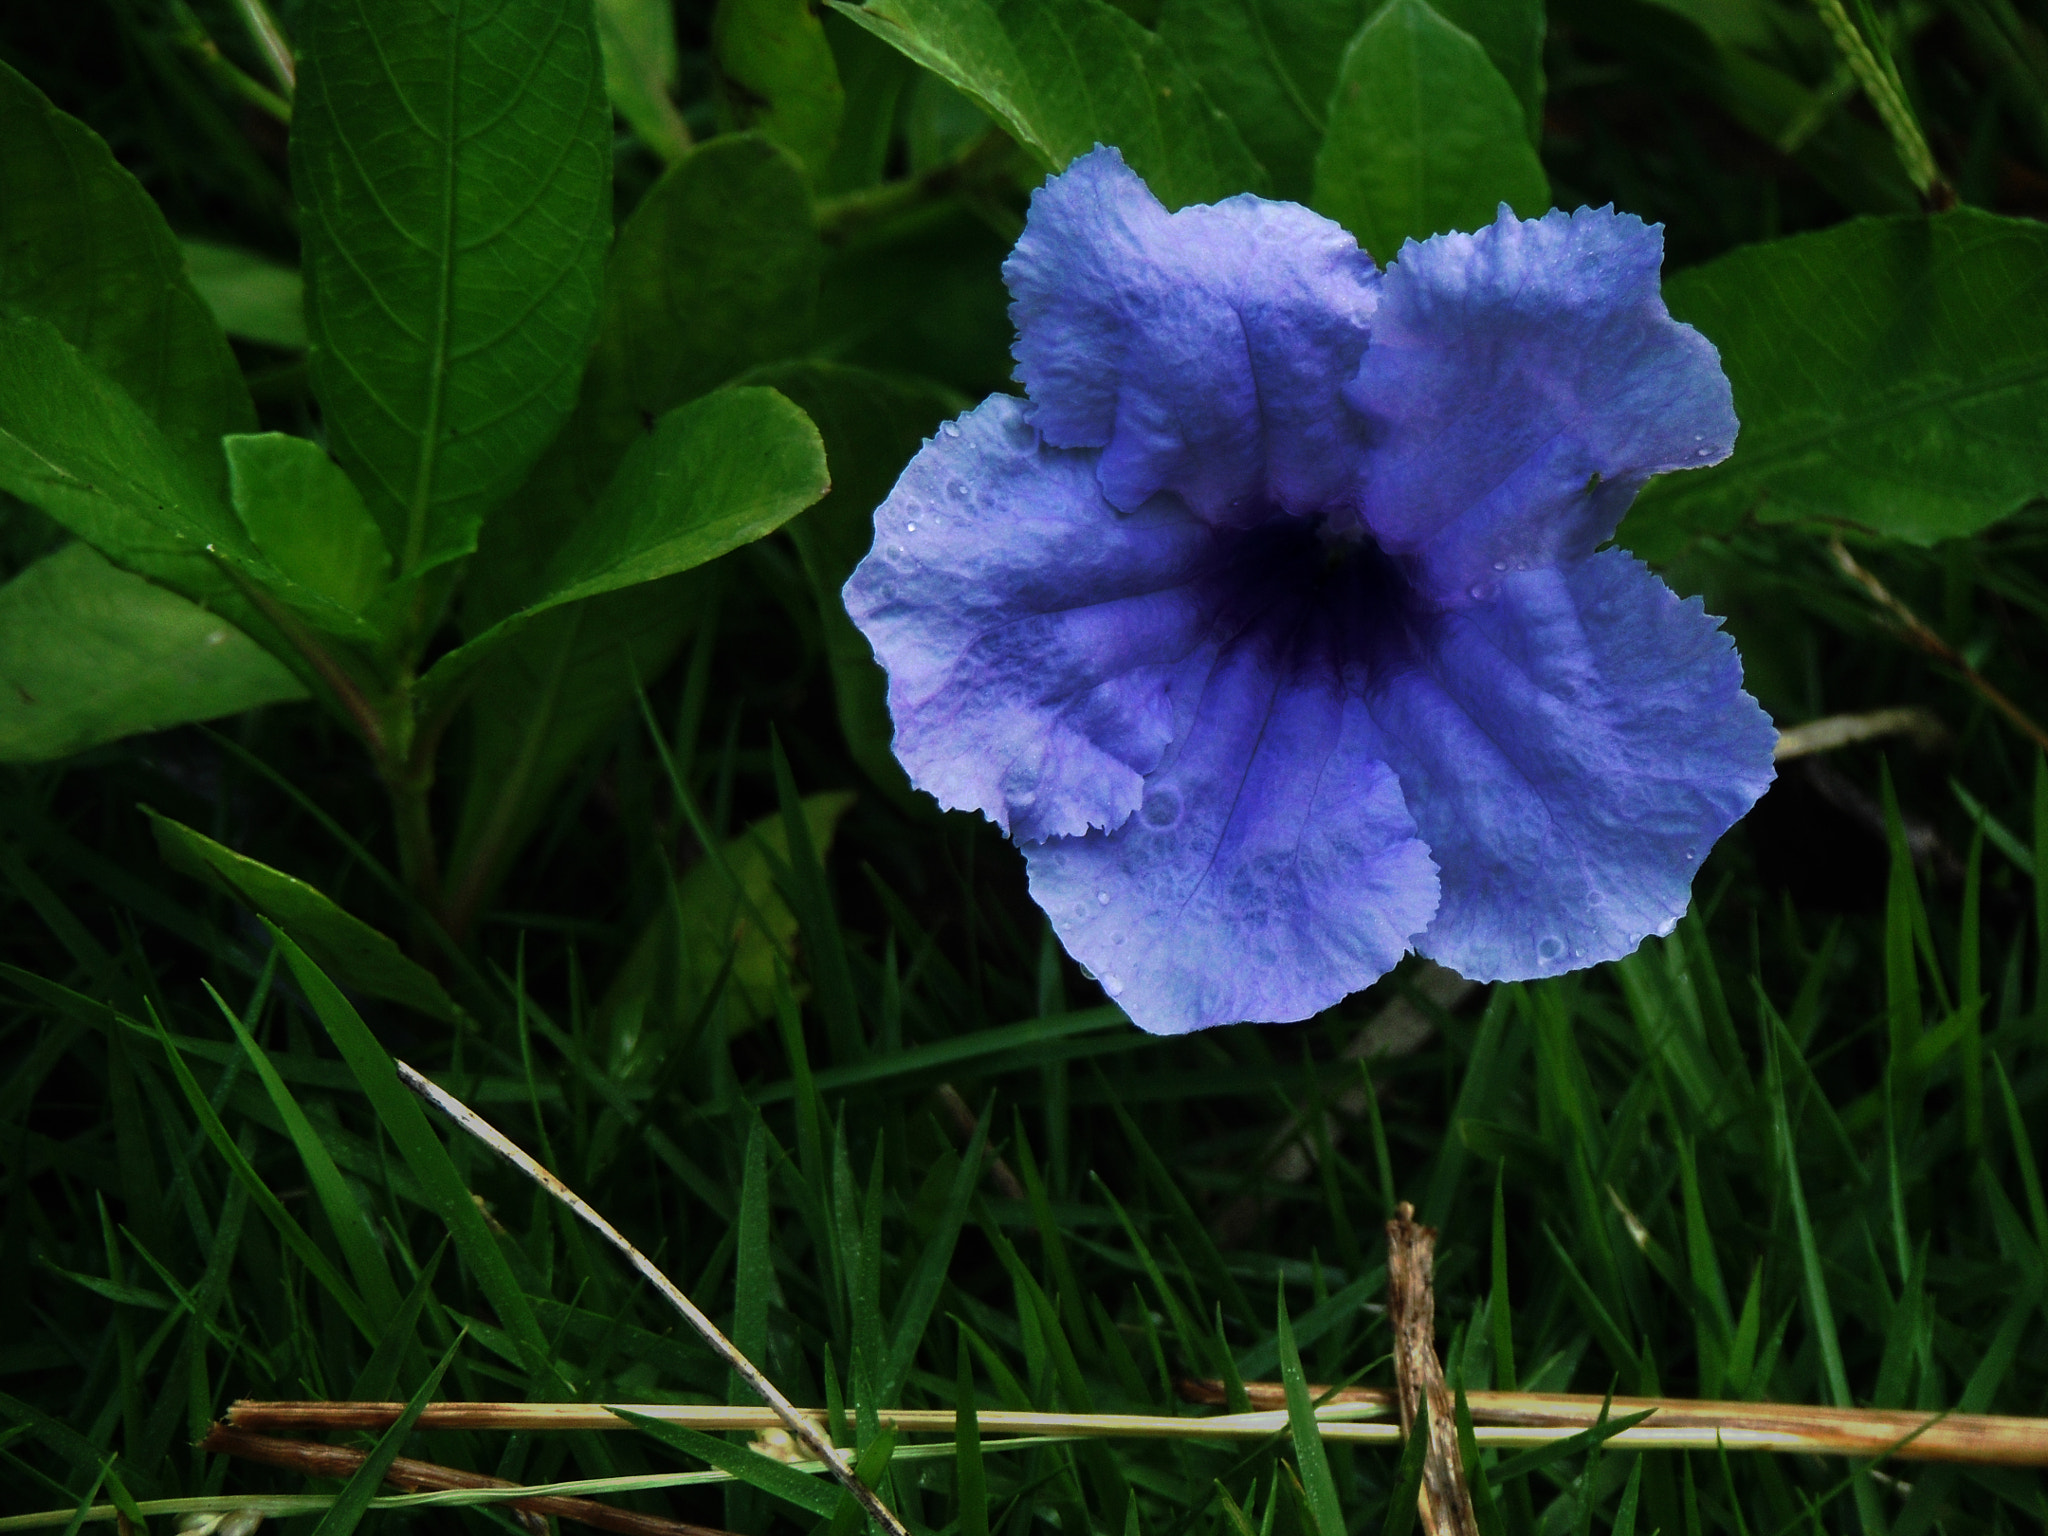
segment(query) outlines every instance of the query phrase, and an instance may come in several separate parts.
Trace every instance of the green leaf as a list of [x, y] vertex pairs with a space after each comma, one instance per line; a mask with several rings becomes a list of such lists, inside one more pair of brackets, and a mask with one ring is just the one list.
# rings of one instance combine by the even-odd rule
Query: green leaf
[[1503, 201], [1525, 217], [1542, 213], [1549, 205], [1548, 182], [1527, 136], [1524, 109], [1481, 45], [1424, 0], [1389, 0], [1356, 35], [1343, 56], [1330, 106], [1328, 130], [1315, 164], [1313, 207], [1347, 226], [1381, 263], [1396, 257], [1403, 242], [1446, 231], [1475, 229], [1491, 222]]
[[252, 251], [211, 242], [187, 239], [181, 243], [191, 284], [226, 334], [285, 350], [302, 351], [306, 346], [302, 280], [298, 270]]
[[723, 114], [737, 128], [757, 130], [785, 148], [817, 178], [826, 170], [837, 142], [845, 98], [834, 56], [820, 21], [806, 0], [720, 0], [710, 34]]
[[360, 613], [388, 579], [392, 557], [354, 484], [317, 444], [302, 438], [272, 433], [224, 438], [233, 505], [261, 554], [288, 579], [349, 613]]
[[1164, 0], [1157, 30], [1197, 77], [1211, 99], [1229, 114], [1250, 150], [1270, 173], [1273, 196], [1304, 202], [1311, 196], [1314, 158], [1325, 131], [1328, 102], [1344, 50], [1371, 7], [1366, 0], [1303, 0], [1278, 6], [1259, 0]]
[[1666, 286], [1669, 307], [1719, 347], [1742, 428], [1732, 457], [1721, 465], [1653, 482], [1630, 515], [1620, 539], [1648, 559], [1669, 558], [1694, 536], [1730, 532], [1748, 515], [1765, 522], [1841, 518], [1918, 545], [1966, 534], [1998, 521], [2048, 490], [2048, 440], [2039, 429], [2048, 412], [2048, 225], [1961, 209], [1944, 215], [1866, 219], [1741, 250], [1678, 275]]
[[756, 366], [802, 349], [809, 336], [822, 256], [802, 171], [788, 155], [757, 134], [720, 139], [694, 150], [650, 189], [625, 224], [605, 269], [603, 315], [575, 414], [519, 493], [489, 521], [467, 579], [463, 625], [472, 636], [543, 594], [549, 559], [605, 491], [626, 451], [646, 436], [649, 422]]
[[609, 117], [589, 0], [505, 0], [488, 7], [403, 0], [310, 6], [304, 21], [291, 147], [293, 184], [301, 199], [310, 370], [334, 453], [361, 488], [404, 577], [470, 552], [485, 514], [513, 490], [569, 414], [596, 317], [611, 198]]
[[860, 7], [833, 0], [831, 5], [970, 96], [1053, 171], [1100, 143], [1116, 146], [1170, 209], [1266, 187], [1266, 176], [1236, 131], [1165, 42], [1105, 0], [874, 0]]
[[830, 486], [822, 440], [803, 412], [774, 390], [755, 387], [723, 390], [667, 413], [626, 456], [605, 495], [553, 558], [541, 607], [552, 607], [691, 569], [768, 534], [824, 495]]
[[671, 0], [596, 0], [594, 10], [610, 104], [649, 148], [671, 163], [690, 152], [690, 134], [673, 100], [678, 81], [676, 21]]
[[217, 488], [124, 391], [49, 322], [37, 317], [0, 318], [0, 488], [36, 505], [120, 564], [200, 599], [232, 590], [206, 550], [255, 554]]
[[421, 682], [422, 709], [429, 711], [532, 617], [567, 604], [691, 570], [773, 531], [829, 490], [824, 451], [816, 429], [798, 408], [771, 389], [754, 387], [723, 390], [665, 414], [627, 455], [610, 487], [555, 553], [541, 582], [541, 594], [525, 608], [441, 659]]
[[305, 697], [305, 690], [276, 660], [221, 617], [110, 564], [88, 545], [74, 541], [29, 567], [0, 589], [0, 762], [56, 759], [117, 738]]
[[[1299, 0], [1279, 6], [1264, 0], [1164, 0], [1157, 31], [1182, 58], [1213, 101], [1229, 114], [1251, 151], [1270, 173], [1275, 196], [1307, 203], [1312, 195], [1315, 156], [1326, 131], [1330, 99], [1347, 45], [1363, 23], [1380, 8], [1373, 0]], [[1544, 86], [1541, 59], [1545, 15], [1537, 0], [1440, 0], [1436, 10], [1477, 40], [1521, 101], [1530, 142], [1539, 140]]]
[[[730, 1027], [737, 1032], [773, 1014], [776, 966], [792, 959], [799, 922], [777, 889], [773, 863], [788, 861], [787, 826], [777, 812], [760, 819], [720, 848], [718, 857], [699, 860], [676, 883], [676, 902], [649, 922], [606, 995], [601, 1012], [615, 1041], [631, 1042], [645, 1030], [650, 1009], [661, 1019], [688, 1019], [732, 958], [725, 999]], [[831, 846], [838, 824], [856, 797], [844, 791], [808, 796], [802, 802], [804, 824], [820, 854]], [[674, 993], [661, 996], [664, 976]]]
[[[5, 210], [6, 232], [0, 243], [0, 313], [28, 313], [46, 320], [151, 421], [184, 474], [215, 490], [225, 481], [216, 442], [223, 433], [249, 430], [255, 422], [247, 391], [222, 331], [186, 274], [185, 257], [151, 197], [90, 129], [57, 109], [25, 78], [0, 63], [0, 208]], [[0, 421], [12, 425], [13, 411], [0, 403]]]
[[888, 376], [828, 363], [794, 363], [755, 371], [749, 379], [777, 388], [804, 409], [821, 434], [832, 478], [832, 491], [788, 526], [814, 591], [834, 686], [840, 726], [855, 760], [877, 785], [904, 805], [919, 803], [890, 747], [894, 731], [886, 705], [887, 680], [866, 641], [846, 613], [840, 590], [873, 543], [873, 513], [915, 452], [944, 419], [965, 408], [966, 402], [945, 387], [926, 380]]
[[343, 910], [313, 886], [237, 853], [145, 806], [161, 854], [167, 863], [226, 892], [278, 926], [318, 957], [321, 965], [354, 989], [407, 1005], [442, 1021], [453, 1022], [457, 1009], [434, 976], [404, 956], [390, 938]]

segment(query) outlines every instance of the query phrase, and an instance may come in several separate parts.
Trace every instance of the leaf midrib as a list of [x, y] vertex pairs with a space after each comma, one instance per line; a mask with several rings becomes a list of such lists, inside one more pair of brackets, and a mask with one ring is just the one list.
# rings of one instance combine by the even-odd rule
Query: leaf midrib
[[429, 379], [425, 417], [421, 427], [414, 488], [407, 509], [406, 541], [398, 575], [402, 577], [415, 571], [423, 554], [438, 456], [438, 441], [447, 388], [457, 249], [456, 234], [456, 191], [460, 109], [459, 92], [464, 35], [462, 23], [464, 0], [452, 0], [446, 13], [450, 45], [446, 50], [442, 135], [443, 161], [441, 222], [433, 338], [429, 355]]

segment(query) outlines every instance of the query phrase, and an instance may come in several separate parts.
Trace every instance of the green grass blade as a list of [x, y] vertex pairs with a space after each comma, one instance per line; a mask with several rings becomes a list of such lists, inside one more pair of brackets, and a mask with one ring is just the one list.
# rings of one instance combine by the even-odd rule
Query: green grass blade
[[266, 923], [312, 1008], [353, 1073], [386, 1132], [452, 1234], [458, 1253], [489, 1301], [498, 1318], [520, 1347], [536, 1391], [569, 1392], [553, 1368], [551, 1347], [511, 1269], [447, 1149], [428, 1122], [416, 1098], [401, 1084], [390, 1056], [336, 986], [282, 930]]
[[330, 1294], [373, 1347], [381, 1330], [364, 1301], [270, 1190], [229, 1133], [152, 1009], [150, 1019], [178, 1084], [209, 1140], [285, 1243], [319, 1285]]
[[1607, 1417], [1603, 1408], [1603, 1416], [1596, 1424], [1571, 1436], [1533, 1448], [1506, 1459], [1487, 1471], [1486, 1480], [1497, 1488], [1514, 1479], [1530, 1475], [1560, 1459], [1599, 1446], [1615, 1435], [1648, 1419], [1656, 1411], [1652, 1409], [1615, 1417]]
[[1643, 1459], [1639, 1454], [1634, 1460], [1627, 1482], [1623, 1490], [1611, 1530], [1611, 1536], [1634, 1536], [1635, 1522], [1640, 1498], [1643, 1468]]
[[402, 1362], [413, 1338], [419, 1317], [431, 1292], [432, 1284], [449, 1245], [445, 1237], [421, 1270], [412, 1287], [389, 1318], [369, 1360], [354, 1381], [349, 1397], [357, 1401], [389, 1401], [396, 1387]]
[[1992, 1059], [2010, 1134], [2037, 1246], [2044, 1254], [2048, 1254], [2048, 1198], [2044, 1198], [2042, 1179], [2018, 1101], [2002, 1062], [1994, 1055]]
[[1286, 1399], [1290, 1435], [1302, 1479], [1303, 1491], [1319, 1536], [1345, 1536], [1345, 1524], [1324, 1442], [1318, 1427], [1290, 1321], [1283, 1291], [1279, 1293], [1277, 1313], [1277, 1337], [1280, 1368]]
[[358, 1288], [381, 1328], [401, 1306], [400, 1296], [366, 1212], [346, 1184], [328, 1149], [262, 1048], [209, 982], [205, 987], [240, 1044], [304, 1164], [308, 1178]]
[[1494, 1379], [1498, 1390], [1510, 1392], [1518, 1390], [1514, 1355], [1507, 1255], [1507, 1228], [1504, 1195], [1505, 1160], [1497, 1163], [1492, 1220], [1491, 1285], [1488, 1313], [1491, 1335]]
[[964, 1336], [957, 1347], [957, 1383], [955, 1397], [955, 1477], [956, 1515], [960, 1536], [989, 1536], [987, 1482], [981, 1447], [970, 1350]]
[[1429, 1439], [1429, 1412], [1427, 1396], [1418, 1399], [1416, 1415], [1403, 1447], [1396, 1469], [1396, 1485], [1381, 1530], [1381, 1536], [1410, 1536], [1419, 1512], [1419, 1500]]
[[621, 1408], [607, 1410], [655, 1440], [728, 1473], [751, 1486], [822, 1519], [830, 1517], [838, 1507], [840, 1492], [837, 1482], [810, 1476], [749, 1448]]
[[347, 1481], [335, 1503], [329, 1507], [312, 1536], [352, 1536], [425, 1406], [436, 1397], [442, 1380], [463, 1342], [458, 1336], [409, 1401], [400, 1417], [380, 1435], [368, 1456]]
[[881, 1403], [892, 1405], [906, 1383], [941, 1293], [961, 1229], [980, 1178], [993, 1106], [992, 1099], [980, 1116], [966, 1152], [955, 1171], [937, 1225], [922, 1244], [917, 1263], [898, 1301], [893, 1335], [877, 1389]]
[[1454, 1387], [1456, 1425], [1460, 1456], [1465, 1480], [1470, 1491], [1475, 1520], [1481, 1536], [1505, 1536], [1504, 1527], [1481, 1456], [1463, 1383], [1459, 1380]]

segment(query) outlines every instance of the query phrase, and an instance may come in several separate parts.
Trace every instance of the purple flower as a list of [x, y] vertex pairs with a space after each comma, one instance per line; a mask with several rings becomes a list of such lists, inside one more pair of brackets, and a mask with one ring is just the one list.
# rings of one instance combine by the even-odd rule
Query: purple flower
[[1114, 150], [1098, 149], [1046, 184], [1006, 267], [1025, 399], [994, 396], [926, 444], [876, 514], [876, 544], [844, 589], [847, 606], [888, 672], [896, 751], [915, 782], [949, 808], [980, 810], [1024, 846], [1032, 892], [1067, 948], [1144, 1029], [1169, 1034], [1237, 1020], [1301, 1020], [1382, 976], [1411, 947], [1477, 980], [1542, 977], [1624, 955], [1682, 915], [1698, 860], [1770, 783], [1774, 728], [1741, 687], [1740, 661], [1717, 622], [1606, 540], [1649, 475], [1724, 459], [1737, 426], [1714, 347], [1668, 315], [1660, 296], [1661, 231], [1628, 215], [1586, 209], [1408, 244], [1383, 275], [1341, 228], [1302, 207], [1245, 196], [1169, 214]]

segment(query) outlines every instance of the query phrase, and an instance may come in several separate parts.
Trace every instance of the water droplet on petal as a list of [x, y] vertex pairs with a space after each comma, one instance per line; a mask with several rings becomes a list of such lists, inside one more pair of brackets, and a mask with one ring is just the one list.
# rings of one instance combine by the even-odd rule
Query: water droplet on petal
[[1086, 902], [1076, 902], [1074, 908], [1074, 917], [1079, 918], [1085, 918], [1091, 915], [1091, 909]]
[[1604, 893], [1596, 889], [1587, 893], [1585, 900], [1588, 906], [1596, 907], [1604, 905], [1605, 900]]
[[1084, 963], [1080, 963], [1079, 968], [1082, 975], [1087, 979], [1092, 981], [1097, 979], [1095, 973]]
[[907, 533], [914, 534], [918, 528], [918, 524], [914, 521], [907, 521], [905, 527]]
[[965, 500], [968, 495], [968, 487], [963, 481], [955, 480], [948, 485], [948, 492], [955, 500]]
[[941, 425], [939, 430], [941, 435], [950, 438], [957, 438], [961, 433], [961, 429], [957, 422], [949, 420]]
[[1097, 900], [1100, 905], [1106, 907], [1110, 902], [1110, 896], [1107, 891], [1098, 892]]
[[1508, 568], [1508, 564], [1505, 559], [1493, 561], [1493, 569], [1497, 572], [1505, 572]]
[[1119, 996], [1123, 989], [1123, 983], [1114, 973], [1106, 973], [1101, 980], [1102, 987], [1106, 994], [1112, 997]]
[[1553, 961], [1562, 953], [1565, 946], [1559, 937], [1553, 935], [1542, 938], [1535, 947], [1539, 962], [1546, 964]]
[[1468, 589], [1468, 594], [1472, 599], [1483, 601], [1491, 597], [1491, 587], [1485, 583], [1476, 583]]
[[1684, 850], [1684, 858], [1687, 862], [1691, 862], [1695, 860], [1697, 856], [1696, 849], [1689, 847]]
[[1707, 457], [1711, 456], [1711, 451], [1708, 447], [1702, 446], [1696, 450], [1696, 456], [1701, 457]]
[[1169, 828], [1178, 820], [1181, 812], [1180, 796], [1173, 789], [1161, 789], [1145, 796], [1139, 816], [1148, 825], [1155, 828]]

